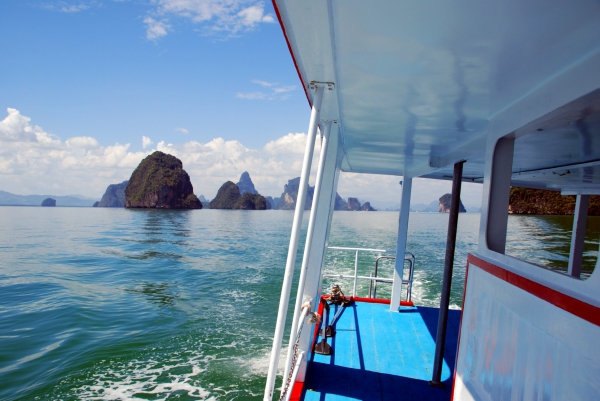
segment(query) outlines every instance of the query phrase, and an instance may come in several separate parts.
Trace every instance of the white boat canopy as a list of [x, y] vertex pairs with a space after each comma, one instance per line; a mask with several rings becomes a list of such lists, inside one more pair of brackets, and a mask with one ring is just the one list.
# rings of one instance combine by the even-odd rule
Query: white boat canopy
[[347, 172], [368, 173], [451, 179], [453, 163], [466, 159], [462, 181], [483, 182], [485, 153], [490, 131], [515, 137], [512, 185], [568, 191], [572, 188], [589, 188], [596, 194], [600, 187], [600, 2], [587, 0], [557, 1], [477, 0], [435, 1], [273, 0], [299, 74], [310, 102], [314, 93], [309, 89], [311, 82], [332, 82], [335, 96], [324, 96], [321, 119], [337, 120], [344, 153], [341, 169]]

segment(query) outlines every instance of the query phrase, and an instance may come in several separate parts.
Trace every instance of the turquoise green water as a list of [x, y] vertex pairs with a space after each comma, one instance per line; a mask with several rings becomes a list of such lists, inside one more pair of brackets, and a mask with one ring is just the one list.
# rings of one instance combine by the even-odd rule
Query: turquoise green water
[[[120, 209], [0, 207], [0, 400], [122, 400], [129, 399], [192, 400], [260, 400], [263, 392], [293, 213], [285, 211], [258, 212], [205, 210], [195, 211], [140, 211]], [[447, 214], [411, 214], [408, 249], [417, 255], [413, 298], [417, 303], [431, 306], [438, 303], [446, 234]], [[565, 251], [562, 238], [570, 231], [570, 219], [510, 217], [509, 253], [536, 258], [537, 263], [559, 268], [565, 265]], [[363, 213], [335, 212], [329, 245], [394, 249], [397, 226], [397, 212]], [[477, 249], [479, 214], [465, 214], [460, 217], [452, 304], [460, 306], [467, 252]], [[328, 252], [325, 270], [353, 271], [354, 254]], [[586, 247], [586, 264], [591, 265], [595, 259], [600, 231], [596, 220], [590, 229], [592, 241]], [[367, 276], [374, 259], [364, 258], [359, 267]], [[380, 276], [391, 275], [391, 265], [383, 265]], [[378, 295], [389, 295], [389, 288], [380, 286]], [[365, 295], [366, 284], [359, 286], [359, 295]], [[342, 283], [347, 293], [352, 285]]]

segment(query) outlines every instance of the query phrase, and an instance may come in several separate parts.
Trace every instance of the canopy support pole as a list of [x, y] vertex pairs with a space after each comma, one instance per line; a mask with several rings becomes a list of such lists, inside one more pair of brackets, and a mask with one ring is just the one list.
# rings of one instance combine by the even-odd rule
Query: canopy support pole
[[392, 294], [390, 305], [390, 311], [397, 311], [400, 304], [402, 292], [402, 284], [404, 268], [404, 262], [407, 238], [407, 234], [409, 215], [412, 186], [412, 177], [406, 177], [406, 175], [401, 183], [402, 187], [401, 203], [399, 217], [399, 223], [396, 250], [396, 255]]
[[307, 134], [307, 139], [295, 210], [289, 247], [277, 318], [276, 328], [275, 330], [264, 396], [264, 401], [271, 401], [273, 393], [286, 318], [289, 302], [289, 298], [291, 289], [300, 233], [302, 225], [302, 221], [306, 198], [307, 189], [317, 129], [320, 118], [320, 112], [324, 91], [326, 84], [316, 84], [309, 126]]
[[586, 225], [589, 203], [589, 195], [578, 194], [576, 200], [571, 243], [570, 254], [568, 268], [568, 274], [576, 278], [580, 278], [582, 265], [584, 241], [585, 239]]
[[[303, 297], [308, 267], [309, 257], [311, 251], [316, 218], [318, 209], [318, 205], [322, 187], [323, 172], [324, 172], [328, 143], [332, 121], [322, 121], [322, 138], [319, 162], [317, 172], [309, 222], [301, 269], [291, 330], [285, 368], [283, 377], [287, 378], [292, 367], [292, 361], [294, 353], [293, 345], [296, 339], [296, 333], [298, 326], [298, 320], [301, 313], [301, 307], [304, 301]], [[318, 300], [315, 300], [311, 306], [313, 310], [317, 310]]]
[[447, 327], [450, 296], [456, 239], [458, 218], [460, 202], [460, 195], [464, 160], [454, 164], [452, 188], [451, 206], [449, 216], [443, 279], [436, 342], [432, 379], [430, 383], [433, 386], [442, 386], [441, 377]]

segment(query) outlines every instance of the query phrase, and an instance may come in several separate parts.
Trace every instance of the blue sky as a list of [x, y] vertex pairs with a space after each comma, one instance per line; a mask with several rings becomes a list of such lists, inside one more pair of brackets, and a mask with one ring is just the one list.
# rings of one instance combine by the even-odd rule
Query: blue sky
[[[246, 146], [258, 147], [289, 132], [303, 132], [306, 128], [309, 110], [283, 36], [270, 3], [261, 3], [267, 20], [238, 30], [213, 31], [219, 16], [204, 22], [193, 22], [194, 15], [161, 11], [160, 2], [144, 1], [106, 1], [100, 2], [44, 1], [40, 2], [3, 0], [0, 6], [0, 45], [2, 49], [0, 106], [12, 107], [39, 121], [47, 131], [65, 137], [87, 135], [97, 138], [102, 145], [131, 141], [131, 150], [141, 150], [140, 134], [174, 141], [191, 139], [206, 142], [215, 137], [243, 139]], [[269, 97], [274, 90], [258, 82], [276, 83], [276, 88], [289, 89], [273, 100], [264, 102], [241, 98], [237, 94], [260, 92]], [[150, 18], [169, 26], [165, 35], [153, 37], [144, 21]], [[178, 127], [190, 132], [184, 139]], [[182, 4], [195, 2], [173, 1]]]
[[[141, 159], [156, 149], [171, 153], [180, 158], [192, 179], [196, 194], [212, 198], [222, 183], [228, 180], [236, 181], [244, 170], [249, 172], [258, 190], [264, 195], [279, 196], [287, 180], [299, 175], [310, 110], [271, 3], [252, 0], [49, 0], [43, 1], [1, 0], [0, 8], [0, 189], [19, 194], [80, 194], [99, 199], [108, 184], [120, 182], [128, 178]], [[400, 195], [399, 177], [342, 174], [338, 191], [343, 198], [354, 196], [380, 207], [388, 207], [397, 203]], [[451, 189], [448, 182], [418, 180], [413, 187], [413, 203], [429, 203]], [[481, 198], [480, 185], [467, 186], [462, 193], [465, 204], [478, 205]]]

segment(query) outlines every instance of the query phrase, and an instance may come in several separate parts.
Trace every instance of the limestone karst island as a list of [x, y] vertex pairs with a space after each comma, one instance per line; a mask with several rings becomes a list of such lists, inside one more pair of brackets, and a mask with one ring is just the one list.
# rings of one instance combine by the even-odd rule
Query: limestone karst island
[[125, 208], [151, 208], [174, 209], [202, 209], [202, 204], [193, 192], [193, 188], [188, 174], [183, 168], [182, 162], [177, 157], [158, 151], [156, 151], [144, 159], [134, 171], [125, 189]]

